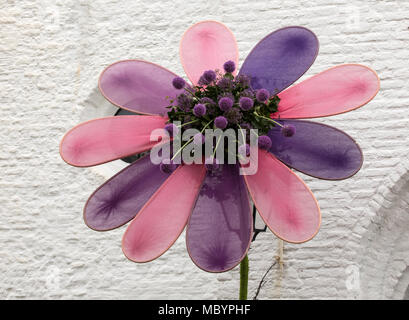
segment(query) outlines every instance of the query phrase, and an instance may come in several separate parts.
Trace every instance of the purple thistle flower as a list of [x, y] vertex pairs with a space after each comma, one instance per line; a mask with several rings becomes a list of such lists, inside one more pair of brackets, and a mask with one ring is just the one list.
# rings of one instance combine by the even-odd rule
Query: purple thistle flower
[[198, 117], [201, 117], [206, 114], [206, 106], [204, 104], [200, 104], [200, 103], [196, 105], [195, 105], [193, 109], [193, 114]]
[[249, 110], [253, 107], [254, 103], [252, 99], [248, 97], [241, 97], [239, 101], [240, 108], [244, 111], [248, 111]]
[[205, 143], [205, 137], [202, 133], [198, 133], [194, 135], [193, 139], [193, 143], [197, 145], [201, 145]]
[[281, 128], [281, 132], [283, 136], [287, 137], [291, 137], [296, 133], [296, 129], [294, 125], [288, 124], [286, 125], [285, 125]]
[[234, 72], [236, 67], [235, 68], [235, 63], [233, 61], [229, 60], [230, 61], [225, 62], [223, 66], [223, 67], [225, 71], [225, 72], [230, 73]]
[[219, 108], [223, 111], [227, 111], [231, 109], [234, 103], [232, 99], [228, 97], [222, 97], [219, 101], [218, 106], [219, 104]]
[[212, 99], [207, 97], [204, 97], [200, 99], [200, 103], [205, 104], [214, 105], [215, 103]]
[[198, 83], [198, 85], [202, 86], [207, 85], [210, 83], [205, 79], [203, 75], [199, 78]]
[[163, 160], [159, 166], [160, 170], [164, 173], [169, 174], [176, 170], [177, 166], [172, 160]]
[[183, 93], [177, 96], [177, 102], [179, 107], [184, 111], [188, 111], [191, 109], [192, 105], [192, 99], [189, 97], [184, 93]]
[[179, 130], [177, 126], [172, 123], [170, 123], [165, 125], [164, 129], [169, 133], [170, 137], [172, 137], [177, 134]]
[[216, 79], [216, 75], [215, 71], [211, 70], [210, 70], [203, 72], [203, 78], [209, 83], [215, 80]]
[[225, 129], [227, 125], [228, 121], [227, 120], [224, 116], [219, 116], [215, 118], [214, 123], [215, 126], [220, 129]]
[[264, 102], [268, 100], [270, 95], [269, 91], [266, 89], [259, 89], [258, 91], [257, 89], [256, 97], [259, 102]]
[[255, 95], [253, 90], [249, 89], [245, 89], [245, 90], [241, 92], [240, 96], [243, 97], [247, 97], [253, 99], [254, 99], [254, 97]]
[[231, 79], [227, 78], [222, 78], [217, 82], [217, 86], [221, 88], [223, 90], [231, 90], [233, 87], [233, 83]]
[[175, 77], [172, 82], [172, 83], [174, 87], [175, 88], [179, 90], [183, 88], [184, 87], [186, 83], [184, 79], [180, 77]]
[[212, 171], [219, 169], [220, 165], [219, 160], [218, 162], [217, 158], [211, 157], [205, 159], [205, 166], [207, 170]]
[[263, 135], [258, 137], [258, 146], [260, 149], [269, 150], [271, 148], [272, 144], [271, 138], [266, 135]]
[[247, 156], [247, 158], [250, 154], [250, 145], [248, 144], [243, 144], [239, 146], [238, 151], [239, 155], [243, 156], [243, 157]]
[[227, 111], [224, 113], [224, 117], [228, 120], [229, 123], [234, 124], [235, 124], [239, 123], [242, 118], [242, 114], [238, 108], [231, 108], [231, 109]]
[[236, 77], [235, 82], [239, 85], [243, 87], [249, 87], [250, 85], [250, 78], [248, 76], [240, 74]]

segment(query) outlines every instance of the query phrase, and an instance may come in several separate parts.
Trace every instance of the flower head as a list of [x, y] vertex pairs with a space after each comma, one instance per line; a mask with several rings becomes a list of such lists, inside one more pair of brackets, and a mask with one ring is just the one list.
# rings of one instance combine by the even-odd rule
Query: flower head
[[177, 96], [177, 101], [178, 105], [182, 110], [186, 111], [190, 110], [192, 105], [192, 101], [191, 97], [190, 97], [184, 93], [181, 94]]
[[256, 99], [260, 102], [264, 102], [268, 100], [270, 95], [269, 91], [266, 89], [258, 89], [256, 93]]
[[214, 123], [217, 128], [221, 129], [225, 129], [227, 125], [228, 121], [227, 120], [224, 116], [219, 116], [215, 118]]
[[250, 145], [246, 143], [247, 144], [243, 144], [239, 146], [238, 150], [238, 154], [244, 157], [251, 155], [250, 154]]
[[233, 101], [230, 97], [222, 97], [219, 101], [218, 106], [219, 104], [219, 108], [223, 111], [227, 111], [231, 109], [233, 105], [234, 102]]
[[203, 73], [203, 78], [209, 83], [215, 80], [216, 79], [216, 75], [215, 71], [211, 70], [208, 70]]
[[288, 124], [286, 125], [285, 125], [281, 128], [281, 132], [283, 136], [287, 137], [291, 137], [296, 133], [296, 129], [294, 125]]
[[243, 111], [247, 111], [251, 109], [252, 108], [254, 103], [252, 99], [248, 97], [241, 97], [239, 101], [239, 105], [240, 107]]
[[172, 82], [173, 87], [180, 90], [181, 89], [185, 86], [186, 83], [184, 79], [180, 77], [175, 77]]
[[202, 104], [198, 103], [200, 104], [196, 104], [193, 109], [193, 114], [198, 117], [201, 117], [206, 114], [206, 106], [203, 104]]
[[229, 90], [233, 88], [233, 83], [231, 79], [227, 78], [222, 78], [217, 82], [217, 86], [221, 88], [223, 90]]
[[234, 72], [235, 70], [235, 63], [233, 61], [229, 60], [230, 61], [225, 62], [223, 66], [223, 67], [225, 71], [225, 72], [230, 73]]
[[250, 78], [248, 76], [241, 74], [236, 77], [235, 82], [239, 85], [243, 87], [249, 87], [250, 85]]
[[269, 150], [271, 148], [272, 144], [271, 138], [266, 135], [263, 135], [258, 137], [258, 146], [260, 149]]
[[242, 114], [238, 108], [231, 108], [231, 109], [225, 112], [224, 115], [228, 122], [232, 124], [237, 124], [241, 121], [242, 117]]

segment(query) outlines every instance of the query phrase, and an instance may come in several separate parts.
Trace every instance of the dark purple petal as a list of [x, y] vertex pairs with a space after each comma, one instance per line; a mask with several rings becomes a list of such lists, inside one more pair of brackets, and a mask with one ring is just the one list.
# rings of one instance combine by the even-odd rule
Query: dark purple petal
[[110, 230], [121, 226], [134, 218], [142, 207], [169, 176], [168, 174], [162, 173], [158, 166], [151, 163], [150, 156], [147, 155], [128, 166], [99, 187], [90, 197], [87, 202], [84, 209], [84, 219], [87, 225], [94, 230], [103, 231]]
[[138, 60], [127, 60], [120, 61], [109, 66], [104, 70], [100, 77], [99, 86], [102, 93], [109, 101], [117, 106], [137, 113], [145, 114], [164, 115], [169, 111], [165, 107], [170, 105], [170, 101], [165, 97], [175, 98], [180, 91], [173, 87], [172, 81], [177, 75], [162, 67], [146, 61]]
[[319, 45], [318, 40], [314, 33], [307, 29], [302, 27], [288, 27], [278, 30], [268, 35], [258, 43], [246, 58], [240, 71], [240, 73], [251, 77], [251, 86], [255, 89], [267, 88], [271, 94], [277, 94], [300, 78], [310, 67], [315, 60], [318, 53], [318, 49]]
[[317, 178], [331, 180], [339, 180], [348, 178], [358, 172], [362, 165], [363, 158], [361, 150], [354, 140], [348, 135], [342, 131], [327, 125], [301, 120], [280, 120], [279, 123], [293, 125], [296, 129], [297, 133], [291, 137], [284, 137], [281, 133], [281, 128], [277, 126], [271, 129], [268, 134], [272, 141], [272, 146], [269, 151], [287, 165], [303, 173]]
[[221, 165], [221, 170], [208, 173], [206, 177], [194, 209], [188, 223], [186, 238], [188, 251], [194, 263], [203, 270], [211, 272], [223, 272], [229, 270], [237, 265], [244, 258], [250, 245], [252, 232], [252, 221], [248, 193], [243, 178], [239, 173], [238, 165], [226, 165]]

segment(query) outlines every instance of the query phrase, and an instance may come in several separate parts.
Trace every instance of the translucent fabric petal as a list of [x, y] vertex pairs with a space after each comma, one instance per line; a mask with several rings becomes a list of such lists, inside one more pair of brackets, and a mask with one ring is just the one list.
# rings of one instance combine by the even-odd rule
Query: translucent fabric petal
[[219, 172], [207, 173], [206, 177], [194, 209], [188, 223], [186, 234], [187, 249], [194, 263], [203, 270], [211, 272], [221, 272], [229, 270], [236, 266], [244, 258], [250, 245], [252, 232], [252, 219], [247, 189], [243, 177], [239, 175], [239, 169], [237, 165], [230, 165], [224, 164]]
[[[267, 151], [261, 150], [258, 153], [258, 169], [255, 175], [244, 175], [247, 186], [256, 207], [262, 218], [271, 231], [280, 238], [288, 242], [299, 243], [307, 241], [313, 238], [319, 230], [321, 218], [320, 210], [318, 204], [311, 191], [300, 178], [287, 167]], [[255, 161], [250, 154], [250, 161]]]
[[61, 141], [60, 148], [60, 154], [64, 161], [73, 166], [84, 167], [96, 165], [125, 157], [151, 149], [157, 142], [150, 142], [152, 130], [164, 128], [167, 119], [159, 116], [139, 116], [116, 116], [97, 119], [82, 123], [68, 131]]
[[122, 249], [127, 258], [136, 262], [147, 262], [155, 259], [167, 251], [170, 247], [177, 239], [183, 230], [191, 213], [200, 190], [205, 174], [205, 169], [203, 165], [184, 165], [176, 169], [149, 200], [132, 221], [128, 227], [123, 237], [122, 244]]
[[203, 21], [191, 26], [185, 33], [182, 38], [180, 46], [180, 56], [183, 67], [187, 75], [193, 84], [197, 84], [198, 80], [204, 71], [218, 69], [223, 72], [223, 64], [227, 61], [231, 60], [238, 64], [238, 50], [235, 38], [231, 31], [224, 25], [215, 21]]
[[313, 32], [303, 27], [294, 26], [280, 29], [268, 35], [257, 44], [246, 58], [241, 68], [240, 73], [251, 77], [251, 84], [254, 89], [267, 88], [271, 93], [276, 94], [289, 86], [304, 74], [308, 70], [315, 60], [318, 53], [319, 45], [318, 39]]
[[375, 71], [365, 66], [356, 64], [346, 64], [337, 66], [320, 73], [286, 90], [279, 94], [281, 100], [279, 104], [278, 112], [272, 115], [276, 118], [312, 118], [329, 116], [347, 112], [359, 108], [372, 100], [379, 90], [380, 86], [379, 79]]
[[299, 171], [311, 176], [322, 179], [335, 180], [339, 180], [348, 178], [358, 172], [362, 165], [363, 160], [362, 151], [353, 139], [348, 135], [342, 131], [330, 126], [309, 121], [295, 120], [278, 120], [283, 124], [288, 124], [293, 125], [296, 129], [296, 134], [291, 137], [285, 137], [281, 134], [280, 127], [277, 126], [271, 129], [268, 134], [272, 141], [272, 146], [270, 150], [276, 157], [287, 165]]
[[115, 175], [96, 190], [89, 198], [84, 208], [84, 222], [91, 228], [98, 231], [104, 231], [113, 229], [119, 227], [133, 219], [136, 214], [169, 176], [161, 171], [158, 165], [153, 165], [148, 154], [125, 168]]
[[165, 108], [170, 105], [168, 97], [175, 98], [177, 94], [184, 91], [173, 88], [172, 81], [177, 75], [170, 71], [160, 66], [146, 61], [138, 60], [127, 60], [117, 62], [107, 67], [102, 73], [99, 80], [99, 87], [101, 92], [107, 100], [119, 107], [136, 113], [152, 115], [165, 115], [169, 110]]

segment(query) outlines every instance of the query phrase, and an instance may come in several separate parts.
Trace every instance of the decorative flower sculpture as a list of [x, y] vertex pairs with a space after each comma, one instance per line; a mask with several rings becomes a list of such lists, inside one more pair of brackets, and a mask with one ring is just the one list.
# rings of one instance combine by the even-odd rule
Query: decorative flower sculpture
[[[215, 21], [205, 21], [194, 25], [185, 32], [180, 45], [180, 54], [183, 66], [192, 86], [173, 73], [160, 66], [141, 60], [118, 61], [105, 69], [100, 78], [99, 87], [103, 95], [116, 106], [142, 115], [115, 116], [92, 120], [76, 126], [65, 135], [60, 146], [61, 157], [70, 165], [81, 167], [93, 166], [149, 150], [157, 143], [150, 140], [151, 131], [164, 127], [171, 135], [180, 129], [193, 126], [203, 133], [204, 127], [231, 128], [256, 128], [262, 133], [258, 139], [258, 171], [252, 175], [239, 175], [239, 164], [219, 164], [214, 158], [204, 164], [183, 164], [177, 167], [173, 162], [153, 164], [148, 156], [142, 157], [108, 180], [91, 195], [84, 208], [84, 220], [90, 228], [100, 231], [111, 230], [131, 221], [123, 237], [122, 247], [125, 255], [134, 262], [146, 262], [157, 258], [169, 249], [187, 225], [186, 236], [187, 249], [194, 263], [203, 270], [211, 272], [223, 272], [233, 268], [246, 256], [252, 238], [253, 224], [248, 192], [265, 223], [276, 236], [288, 242], [299, 243], [310, 240], [318, 231], [321, 219], [319, 206], [311, 191], [290, 168], [320, 179], [337, 180], [352, 177], [362, 166], [362, 152], [353, 139], [343, 132], [330, 126], [298, 119], [324, 117], [351, 111], [368, 103], [379, 91], [379, 79], [374, 71], [367, 67], [356, 64], [339, 65], [286, 89], [307, 71], [318, 54], [318, 40], [312, 32], [302, 27], [289, 27], [280, 29], [268, 35], [257, 44], [245, 60], [237, 77], [238, 51], [234, 36], [227, 27]], [[191, 143], [204, 143], [201, 134], [195, 136]], [[250, 148], [247, 144], [238, 148], [239, 152], [247, 154]], [[170, 122], [175, 120], [183, 122], [179, 127]]]

